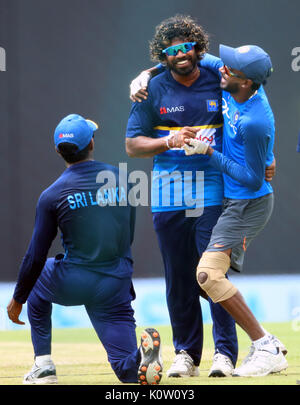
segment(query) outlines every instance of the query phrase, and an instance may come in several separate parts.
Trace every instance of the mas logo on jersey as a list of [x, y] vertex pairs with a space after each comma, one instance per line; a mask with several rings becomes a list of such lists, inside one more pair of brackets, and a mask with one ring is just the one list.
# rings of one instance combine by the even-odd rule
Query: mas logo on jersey
[[217, 112], [219, 108], [218, 101], [219, 100], [207, 100], [207, 111], [210, 112]]
[[160, 113], [161, 115], [171, 113], [179, 112], [183, 112], [184, 110], [184, 106], [175, 106], [173, 107], [160, 107]]

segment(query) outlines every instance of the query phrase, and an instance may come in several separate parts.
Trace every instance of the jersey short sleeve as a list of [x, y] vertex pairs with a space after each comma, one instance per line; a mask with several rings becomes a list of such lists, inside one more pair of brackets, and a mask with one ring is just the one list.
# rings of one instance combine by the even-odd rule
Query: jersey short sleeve
[[148, 98], [140, 103], [138, 102], [133, 103], [130, 113], [128, 121], [126, 133], [126, 137], [133, 138], [139, 136], [145, 136], [152, 137], [154, 124], [154, 120], [152, 104], [152, 98], [150, 93]]

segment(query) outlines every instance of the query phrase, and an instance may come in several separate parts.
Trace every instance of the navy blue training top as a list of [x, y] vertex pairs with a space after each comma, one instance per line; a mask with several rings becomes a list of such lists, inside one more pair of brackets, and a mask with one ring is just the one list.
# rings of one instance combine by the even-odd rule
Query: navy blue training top
[[[128, 121], [126, 133], [126, 138], [134, 138], [140, 136], [145, 136], [151, 138], [161, 138], [180, 130], [185, 126], [193, 127], [198, 129], [197, 138], [209, 144], [217, 150], [222, 151], [222, 129], [223, 125], [221, 92], [218, 74], [213, 72], [209, 69], [200, 67], [200, 77], [188, 88], [174, 79], [169, 69], [151, 79], [148, 88], [148, 98], [140, 103], [133, 103]], [[208, 156], [200, 155], [186, 156], [184, 150], [174, 148], [153, 156], [152, 186], [151, 199], [152, 211], [157, 212], [192, 209], [198, 207], [217, 205], [221, 205], [223, 197], [223, 181], [221, 172], [210, 165]]]
[[127, 203], [127, 178], [120, 173], [117, 167], [95, 161], [87, 161], [75, 164], [66, 169], [58, 179], [41, 194], [37, 204], [34, 230], [31, 241], [20, 268], [18, 279], [14, 294], [14, 299], [22, 304], [26, 301], [32, 289], [44, 266], [50, 246], [60, 228], [62, 244], [66, 254], [60, 263], [70, 268], [75, 267], [93, 271], [119, 278], [131, 276], [131, 266], [126, 266], [121, 270], [119, 264], [121, 258], [127, 258], [131, 260], [130, 246], [133, 240], [135, 219], [135, 209]]

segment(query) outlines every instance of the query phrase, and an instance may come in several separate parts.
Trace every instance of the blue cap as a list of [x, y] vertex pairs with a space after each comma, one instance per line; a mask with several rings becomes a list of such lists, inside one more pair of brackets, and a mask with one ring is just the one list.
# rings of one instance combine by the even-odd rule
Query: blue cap
[[68, 142], [73, 144], [77, 146], [79, 151], [83, 150], [90, 142], [93, 136], [94, 132], [98, 129], [98, 125], [94, 122], [90, 120], [85, 119], [81, 116], [77, 114], [70, 114], [61, 120], [55, 130], [54, 135], [54, 141], [56, 149], [60, 143]]
[[232, 68], [240, 71], [244, 73], [246, 77], [250, 79], [254, 82], [260, 84], [266, 84], [266, 80], [271, 74], [273, 70], [271, 60], [268, 54], [261, 48], [257, 46], [253, 45], [248, 45], [235, 48], [223, 45], [219, 46], [220, 57], [225, 65]]

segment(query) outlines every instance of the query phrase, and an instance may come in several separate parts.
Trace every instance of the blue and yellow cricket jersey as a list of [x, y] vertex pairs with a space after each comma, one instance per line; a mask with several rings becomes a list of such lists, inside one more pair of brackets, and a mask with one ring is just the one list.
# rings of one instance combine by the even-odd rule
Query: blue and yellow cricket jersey
[[[140, 136], [146, 136], [152, 138], [166, 137], [174, 131], [178, 131], [186, 126], [200, 129], [196, 137], [208, 143], [217, 150], [221, 152], [222, 142], [222, 132], [223, 122], [221, 106], [221, 94], [218, 75], [206, 68], [200, 68], [200, 76], [190, 87], [186, 87], [175, 80], [168, 69], [154, 78], [149, 82], [148, 91], [149, 95], [147, 99], [140, 103], [136, 102], [132, 106], [127, 127], [126, 137], [132, 138]], [[210, 165], [208, 157], [199, 155], [186, 156], [184, 150], [172, 149], [153, 157], [152, 188], [152, 212], [172, 211], [207, 206], [220, 205], [223, 197], [223, 182], [221, 173]]]

